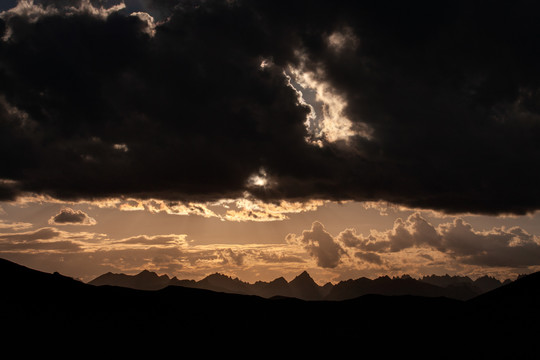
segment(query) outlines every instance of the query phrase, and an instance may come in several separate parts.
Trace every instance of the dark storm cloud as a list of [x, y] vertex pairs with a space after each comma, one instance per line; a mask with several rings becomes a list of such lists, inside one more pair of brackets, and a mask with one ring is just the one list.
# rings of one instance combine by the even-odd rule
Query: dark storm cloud
[[[3, 135], [2, 170], [4, 178], [20, 180], [22, 190], [36, 191], [62, 198], [109, 196], [124, 194], [170, 198], [212, 198], [241, 195], [250, 175], [258, 172], [268, 157], [286, 163], [285, 149], [296, 154], [309, 153], [311, 146], [305, 143], [304, 123], [308, 108], [298, 104], [295, 91], [287, 85], [286, 79], [279, 68], [260, 70], [261, 50], [255, 34], [261, 34], [249, 10], [215, 2], [203, 8], [191, 8], [177, 13], [150, 38], [147, 24], [138, 17], [116, 14], [99, 17], [87, 11], [64, 16], [52, 13], [30, 21], [27, 16], [13, 14], [6, 16], [11, 36], [2, 45], [0, 75], [4, 78], [0, 90], [5, 98], [1, 126]], [[127, 151], [118, 151], [117, 144], [125, 144]], [[25, 118], [30, 125], [25, 126], [20, 118]]]
[[[152, 197], [174, 200], [200, 200], [241, 196], [246, 189], [263, 199], [306, 198], [385, 200], [416, 207], [490, 213], [506, 212], [523, 213], [540, 207], [539, 173], [534, 166], [540, 155], [540, 67], [538, 8], [533, 2], [473, 1], [267, 1], [126, 1], [127, 10], [105, 11], [114, 1], [81, 1], [80, 12], [58, 0], [39, 0], [40, 10], [3, 13], [0, 23], [0, 111], [0, 178], [15, 182], [0, 182], [0, 198], [9, 199], [26, 190], [65, 199], [119, 196]], [[290, 67], [312, 73], [347, 104], [343, 112], [356, 129], [370, 129], [370, 137], [352, 136], [347, 143], [320, 138], [321, 147], [309, 143], [305, 122], [310, 109], [300, 103], [284, 72]], [[264, 169], [273, 186], [249, 188], [249, 178]], [[153, 23], [149, 17], [129, 15], [130, 11], [147, 11], [162, 22]], [[266, 58], [269, 66], [259, 66]]]

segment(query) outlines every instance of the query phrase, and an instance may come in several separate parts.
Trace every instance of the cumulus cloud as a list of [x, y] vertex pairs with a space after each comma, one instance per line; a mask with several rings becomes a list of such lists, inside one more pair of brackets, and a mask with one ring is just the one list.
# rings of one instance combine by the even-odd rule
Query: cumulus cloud
[[317, 261], [317, 265], [324, 268], [334, 268], [338, 266], [345, 252], [338, 242], [335, 241], [331, 234], [327, 232], [323, 224], [317, 221], [312, 224], [311, 230], [304, 230], [301, 236], [297, 236], [293, 234], [289, 234], [286, 239], [289, 243], [298, 244], [304, 247], [307, 252]]
[[49, 224], [54, 225], [83, 225], [88, 226], [97, 224], [96, 220], [81, 210], [74, 210], [70, 208], [63, 208], [60, 212], [49, 219]]
[[[67, 200], [123, 197], [196, 203], [241, 198], [246, 190], [263, 201], [324, 199], [381, 201], [448, 212], [505, 213], [520, 214], [540, 208], [539, 172], [531, 171], [531, 160], [540, 157], [539, 54], [531, 51], [540, 35], [540, 25], [533, 15], [539, 12], [536, 2], [491, 2], [473, 1], [465, 6], [459, 1], [415, 2], [333, 2], [320, 0], [278, 1], [238, 0], [188, 1], [25, 0], [0, 15], [0, 129], [0, 199], [12, 200], [29, 192]], [[250, 179], [262, 169], [273, 176], [270, 186], [250, 186]], [[302, 84], [314, 92], [312, 105], [301, 100], [295, 86]], [[255, 211], [231, 213], [233, 219], [260, 219], [264, 216]], [[393, 242], [395, 250], [413, 240], [403, 237]]]
[[456, 256], [461, 258], [464, 263], [486, 266], [498, 266], [521, 267], [536, 265], [540, 265], [540, 238], [528, 233], [520, 227], [504, 228], [494, 228], [488, 231], [475, 231], [470, 224], [468, 224], [461, 219], [456, 219], [453, 223], [440, 226], [439, 230], [442, 236], [441, 249], [443, 251], [449, 252]]
[[[375, 253], [380, 255], [400, 252], [412, 248], [427, 248], [450, 256], [460, 263], [481, 266], [504, 267], [524, 267], [536, 265], [540, 265], [540, 237], [530, 234], [520, 227], [504, 228], [496, 228], [486, 231], [475, 230], [472, 226], [459, 217], [452, 222], [435, 226], [429, 222], [418, 213], [414, 213], [405, 220], [397, 218], [392, 229], [383, 232], [373, 231], [367, 236], [356, 234], [354, 230], [348, 229], [340, 233], [334, 240], [349, 248], [361, 250], [361, 256], [365, 256], [365, 252]], [[432, 257], [427, 254], [426, 259]]]

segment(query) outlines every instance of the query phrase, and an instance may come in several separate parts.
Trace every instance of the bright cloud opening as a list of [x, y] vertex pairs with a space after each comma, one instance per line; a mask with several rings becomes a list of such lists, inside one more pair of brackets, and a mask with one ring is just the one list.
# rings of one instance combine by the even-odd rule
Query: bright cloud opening
[[289, 67], [288, 71], [296, 83], [304, 89], [314, 91], [315, 95], [315, 104], [310, 104], [311, 108], [316, 107], [320, 108], [320, 113], [313, 111], [308, 117], [306, 124], [314, 139], [312, 143], [321, 146], [321, 139], [331, 143], [339, 141], [347, 141], [354, 136], [360, 136], [368, 140], [372, 138], [372, 130], [364, 123], [353, 124], [346, 113], [347, 103], [346, 99], [342, 96], [326, 82], [324, 80], [324, 73], [322, 69], [318, 69], [316, 73], [303, 68]]

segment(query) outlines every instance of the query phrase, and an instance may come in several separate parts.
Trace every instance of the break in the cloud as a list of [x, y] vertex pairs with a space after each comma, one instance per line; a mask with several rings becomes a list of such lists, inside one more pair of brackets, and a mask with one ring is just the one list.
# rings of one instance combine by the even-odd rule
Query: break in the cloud
[[97, 224], [96, 220], [81, 210], [74, 210], [70, 208], [63, 208], [60, 212], [49, 219], [49, 224], [54, 225], [83, 225], [88, 226]]
[[264, 202], [259, 200], [247, 198], [242, 198], [232, 202], [230, 206], [235, 206], [231, 209], [228, 209], [222, 219], [230, 221], [258, 221], [262, 222], [273, 221], [279, 221], [288, 219], [289, 214], [299, 213], [313, 211], [324, 205], [324, 201], [320, 200], [314, 200], [290, 202], [282, 200], [277, 202]]
[[[246, 190], [261, 200], [305, 201], [310, 199], [387, 201], [415, 208], [428, 208], [448, 212], [523, 213], [540, 208], [540, 173], [533, 170], [534, 159], [540, 158], [540, 53], [534, 51], [540, 34], [537, 3], [528, 1], [404, 1], [251, 0], [169, 1], [57, 0], [20, 0], [17, 7], [0, 14], [0, 199], [13, 199], [28, 192], [69, 200], [125, 197], [196, 203], [241, 198]], [[257, 210], [229, 215], [260, 219]]]
[[289, 219], [288, 214], [304, 212], [316, 210], [325, 203], [320, 200], [311, 200], [300, 202], [289, 202], [284, 200], [277, 202], [265, 202], [258, 200], [246, 195], [245, 197], [234, 199], [223, 199], [218, 201], [205, 203], [187, 203], [166, 201], [154, 199], [146, 200], [140, 200], [132, 199], [115, 206], [121, 210], [128, 211], [147, 210], [152, 213], [166, 213], [172, 215], [196, 215], [208, 218], [218, 218], [222, 220], [239, 222], [250, 221], [260, 222], [279, 221]]

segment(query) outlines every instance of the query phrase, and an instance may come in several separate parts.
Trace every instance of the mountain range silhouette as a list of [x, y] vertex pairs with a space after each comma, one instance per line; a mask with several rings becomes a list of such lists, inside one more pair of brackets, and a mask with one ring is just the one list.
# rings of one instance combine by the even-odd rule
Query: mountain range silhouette
[[390, 295], [410, 295], [432, 297], [444, 297], [462, 300], [467, 300], [511, 282], [509, 279], [502, 282], [492, 277], [486, 276], [473, 280], [468, 277], [458, 276], [426, 276], [421, 279], [417, 280], [407, 275], [392, 278], [385, 276], [375, 279], [361, 278], [354, 280], [341, 281], [335, 285], [329, 282], [322, 286], [317, 284], [306, 270], [289, 282], [280, 277], [270, 282], [258, 281], [252, 284], [218, 273], [211, 274], [199, 281], [189, 280], [180, 280], [175, 277], [171, 278], [145, 270], [136, 275], [106, 273], [92, 280], [89, 284], [99, 286], [105, 285], [118, 286], [141, 290], [158, 290], [170, 286], [181, 286], [215, 291], [219, 292], [261, 296], [265, 298], [282, 297], [293, 297], [304, 300], [346, 300], [369, 294]]
[[[317, 358], [351, 356], [360, 358], [499, 359], [538, 359], [538, 342], [540, 318], [540, 272], [528, 275], [466, 301], [440, 297], [371, 294], [340, 301], [307, 301], [292, 297], [276, 296], [270, 298], [221, 292], [185, 286], [170, 286], [152, 291], [110, 285], [94, 286], [56, 273], [52, 274], [33, 270], [0, 258], [0, 282], [2, 287], [0, 323], [3, 329], [2, 342], [4, 354], [64, 357], [99, 356], [129, 358], [173, 356], [180, 357], [283, 358], [313, 356]], [[269, 289], [289, 285], [292, 295], [316, 296], [322, 290], [306, 272], [289, 282], [282, 278], [258, 286]], [[138, 279], [167, 279], [148, 272], [137, 275]], [[409, 278], [389, 279], [383, 278], [380, 283], [409, 283]], [[202, 283], [219, 283], [223, 276], [213, 274]], [[228, 278], [230, 283], [242, 287], [242, 281]]]

